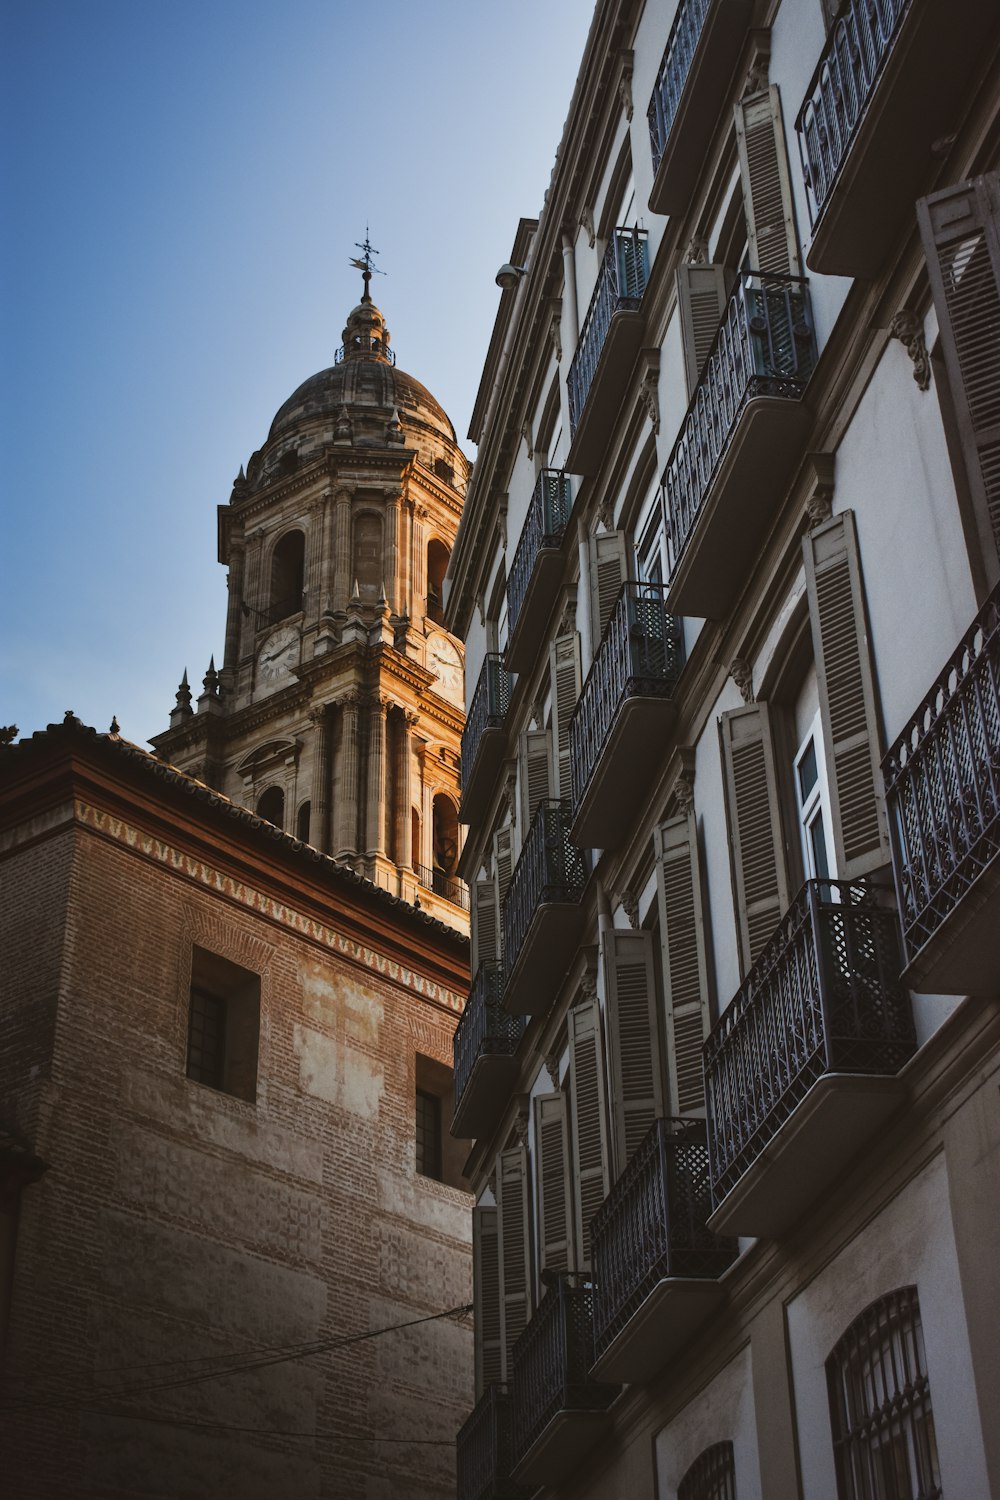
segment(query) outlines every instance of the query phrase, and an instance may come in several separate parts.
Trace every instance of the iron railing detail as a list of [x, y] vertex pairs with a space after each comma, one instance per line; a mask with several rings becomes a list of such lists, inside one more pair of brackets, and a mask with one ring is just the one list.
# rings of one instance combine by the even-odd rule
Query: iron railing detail
[[501, 1384], [492, 1384], [486, 1387], [483, 1395], [456, 1435], [457, 1500], [526, 1500], [532, 1489], [517, 1485], [510, 1479], [512, 1463], [511, 1400], [508, 1388]]
[[507, 975], [513, 971], [535, 913], [544, 903], [574, 903], [580, 900], [587, 879], [583, 852], [573, 843], [570, 834], [572, 815], [568, 802], [546, 798], [537, 808], [508, 888], [503, 907], [504, 964]]
[[654, 174], [658, 168], [669, 138], [680, 101], [701, 36], [705, 20], [713, 0], [680, 0], [666, 45], [647, 112]]
[[300, 591], [270, 604], [266, 613], [266, 621], [268, 625], [278, 623], [302, 611], [304, 606], [304, 594]]
[[569, 729], [573, 805], [578, 808], [620, 708], [628, 699], [639, 696], [670, 698], [683, 665], [683, 640], [679, 620], [665, 607], [666, 589], [662, 585], [629, 581], [623, 585], [578, 701]]
[[395, 352], [379, 336], [365, 335], [357, 335], [350, 346], [340, 345], [336, 352], [334, 361], [337, 365], [353, 355], [362, 354], [372, 354], [386, 359], [390, 364], [395, 365], [396, 361]]
[[559, 1273], [555, 1285], [550, 1287], [512, 1350], [513, 1380], [513, 1455], [516, 1466], [549, 1422], [561, 1411], [606, 1409], [621, 1388], [590, 1379], [589, 1371], [594, 1359], [593, 1336], [593, 1295], [591, 1285], [572, 1273]]
[[424, 889], [429, 890], [464, 910], [469, 910], [470, 902], [468, 887], [462, 880], [441, 870], [417, 863], [414, 867], [418, 882]]
[[512, 1016], [503, 1007], [503, 969], [501, 963], [485, 962], [479, 966], [453, 1040], [454, 1082], [454, 1106], [456, 1111], [479, 1057], [490, 1055], [514, 1056], [527, 1024], [527, 1016]]
[[717, 1278], [737, 1256], [736, 1240], [720, 1238], [705, 1227], [713, 1207], [709, 1156], [704, 1121], [690, 1118], [656, 1119], [591, 1223], [591, 1248], [594, 1277], [594, 1326], [596, 1354], [600, 1357], [661, 1280], [668, 1278]]
[[561, 470], [544, 469], [539, 473], [511, 567], [507, 583], [508, 632], [513, 635], [539, 553], [545, 549], [558, 549], [562, 542], [571, 511], [572, 499], [569, 477]]
[[892, 829], [897, 893], [908, 959], [923, 946], [1000, 851], [1000, 585], [993, 592], [947, 664], [885, 758], [883, 770]]
[[871, 892], [860, 884], [809, 880], [802, 889], [706, 1041], [704, 1055], [709, 1142], [715, 1200], [720, 1201], [761, 1154], [816, 1081], [827, 1073], [895, 1075], [916, 1049], [913, 1019], [907, 991], [900, 981], [901, 962], [896, 913], [877, 904]]
[[799, 401], [816, 362], [816, 347], [808, 286], [805, 279], [753, 272], [740, 273], [731, 294], [714, 343], [671, 452], [662, 480], [670, 568], [673, 572], [696, 523], [701, 506], [746, 406], [754, 397], [773, 397]]
[[847, 0], [833, 25], [795, 121], [811, 223], [818, 221], [869, 104], [912, 0]]
[[502, 654], [489, 652], [485, 658], [470, 706], [461, 742], [461, 772], [463, 789], [468, 786], [484, 733], [490, 729], [504, 727], [510, 703], [511, 678], [504, 666]]
[[577, 348], [571, 364], [567, 380], [571, 432], [575, 433], [597, 369], [614, 314], [623, 310], [637, 310], [641, 303], [648, 277], [648, 259], [647, 230], [618, 228], [612, 232], [598, 275], [596, 286], [580, 332]]

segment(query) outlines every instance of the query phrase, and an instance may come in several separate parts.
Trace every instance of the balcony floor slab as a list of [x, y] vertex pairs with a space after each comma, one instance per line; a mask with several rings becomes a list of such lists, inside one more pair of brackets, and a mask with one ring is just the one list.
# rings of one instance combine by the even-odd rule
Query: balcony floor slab
[[516, 622], [516, 626], [508, 641], [505, 656], [507, 670], [515, 673], [530, 671], [535, 665], [539, 649], [544, 643], [544, 631], [559, 588], [564, 566], [564, 560], [561, 546], [544, 546], [539, 550]]
[[565, 903], [541, 903], [537, 909], [527, 932], [515, 965], [507, 976], [503, 998], [504, 1008], [513, 1015], [535, 1015], [548, 1011], [560, 987], [574, 955], [576, 942], [582, 928], [583, 914], [579, 902]]
[[996, 939], [1000, 924], [1000, 856], [994, 856], [933, 934], [918, 951], [903, 972], [902, 979], [908, 988], [920, 993], [994, 996], [1000, 994], [1000, 948]]
[[708, 1227], [717, 1234], [777, 1239], [828, 1187], [872, 1134], [899, 1108], [905, 1097], [905, 1086], [897, 1076], [828, 1073], [816, 1081], [796, 1109], [707, 1220]]
[[503, 759], [507, 740], [506, 729], [502, 726], [485, 729], [482, 735], [468, 784], [463, 788], [458, 820], [466, 824], [477, 822], [486, 812], [497, 774]]
[[556, 1413], [512, 1470], [512, 1477], [516, 1483], [536, 1486], [561, 1484], [585, 1455], [599, 1443], [610, 1426], [612, 1420], [606, 1410], [562, 1410]]
[[454, 1112], [450, 1130], [453, 1137], [460, 1139], [474, 1139], [486, 1134], [493, 1128], [516, 1082], [520, 1066], [516, 1058], [508, 1054], [487, 1054], [477, 1059]]
[[566, 472], [583, 476], [597, 473], [606, 454], [606, 442], [619, 413], [623, 394], [643, 340], [645, 317], [642, 309], [621, 308], [613, 314], [587, 397], [565, 462]]
[[676, 718], [676, 708], [671, 698], [635, 695], [621, 705], [574, 815], [572, 838], [577, 847], [615, 849], [626, 833], [632, 818], [647, 797], [651, 778], [664, 759], [667, 735]]
[[595, 1363], [591, 1372], [594, 1379], [618, 1383], [642, 1383], [650, 1380], [660, 1372], [672, 1356], [713, 1313], [727, 1294], [716, 1280], [704, 1278], [666, 1278], [658, 1282], [625, 1326]]
[[751, 397], [738, 419], [736, 429], [693, 522], [684, 551], [671, 576], [668, 589], [669, 608], [677, 615], [715, 619], [725, 618], [750, 570], [802, 448], [812, 417], [801, 399], [769, 396]]

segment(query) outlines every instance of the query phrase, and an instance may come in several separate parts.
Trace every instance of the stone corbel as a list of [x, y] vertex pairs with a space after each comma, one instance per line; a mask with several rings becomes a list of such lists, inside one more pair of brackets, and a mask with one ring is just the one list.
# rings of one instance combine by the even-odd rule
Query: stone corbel
[[930, 361], [925, 339], [923, 321], [915, 311], [904, 307], [894, 314], [889, 325], [889, 338], [900, 340], [913, 365], [913, 378], [921, 391], [928, 391], [931, 380]]
[[552, 310], [549, 326], [549, 336], [555, 355], [558, 364], [562, 361], [561, 318], [561, 310], [562, 306], [561, 299], [553, 299]]
[[614, 499], [612, 495], [606, 493], [598, 504], [597, 509], [598, 518], [605, 530], [610, 532], [614, 530]]
[[579, 950], [584, 965], [579, 982], [579, 988], [582, 1002], [596, 1004], [598, 996], [597, 991], [598, 949], [596, 945], [591, 945]]
[[640, 397], [650, 420], [654, 436], [658, 435], [660, 428], [660, 417], [658, 397], [658, 387], [660, 367], [660, 352], [658, 348], [646, 348], [641, 351]]
[[516, 762], [514, 767], [508, 771], [505, 777], [502, 790], [502, 801], [507, 813], [509, 822], [513, 827], [517, 822], [517, 783]]
[[575, 593], [571, 593], [565, 601], [556, 632], [557, 637], [573, 633], [576, 629], [576, 623], [577, 601]]
[[596, 233], [594, 221], [593, 209], [588, 205], [583, 208], [580, 215], [580, 227], [583, 228], [587, 236], [589, 248], [593, 248], [596, 241]]
[[530, 1101], [527, 1095], [522, 1094], [516, 1096], [515, 1105], [516, 1112], [512, 1122], [512, 1131], [517, 1144], [527, 1147], [529, 1128], [529, 1109]]
[[693, 811], [694, 803], [695, 757], [694, 749], [689, 746], [682, 746], [677, 748], [672, 757], [668, 770], [668, 800], [672, 799], [677, 809], [678, 814], [686, 815]]
[[507, 548], [507, 527], [508, 497], [506, 493], [500, 498], [496, 516], [496, 539], [505, 553]]
[[546, 1055], [544, 1059], [544, 1065], [547, 1072], [554, 1092], [560, 1092], [559, 1071], [559, 1054], [554, 1052]]
[[690, 240], [684, 254], [685, 263], [691, 265], [706, 265], [708, 261], [708, 239], [703, 235], [697, 232]]
[[623, 50], [619, 53], [620, 73], [617, 86], [619, 96], [627, 121], [632, 122], [634, 108], [632, 86], [634, 55], [631, 50]]
[[638, 899], [634, 891], [629, 887], [615, 894], [614, 898], [615, 904], [622, 906], [631, 929], [636, 930], [638, 926]]
[[745, 658], [737, 657], [730, 662], [728, 672], [739, 689], [744, 703], [751, 704], [755, 702], [752, 678], [752, 666]]
[[831, 517], [835, 478], [835, 457], [834, 453], [816, 452], [806, 454], [804, 466], [807, 476], [806, 511], [810, 528], [821, 525]]
[[534, 453], [533, 439], [530, 419], [525, 418], [521, 426], [521, 435], [526, 447], [526, 455], [529, 460], [533, 459]]
[[769, 84], [769, 70], [771, 43], [769, 30], [755, 30], [751, 32], [751, 41], [748, 56], [747, 70], [741, 95], [744, 99], [760, 93], [767, 89]]

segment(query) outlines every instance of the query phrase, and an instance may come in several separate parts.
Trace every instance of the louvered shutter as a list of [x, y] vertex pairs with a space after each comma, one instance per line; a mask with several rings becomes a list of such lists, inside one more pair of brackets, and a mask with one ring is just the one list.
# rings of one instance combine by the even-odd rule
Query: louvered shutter
[[500, 916], [499, 927], [498, 958], [501, 954], [503, 946], [503, 908], [512, 873], [513, 863], [513, 843], [512, 830], [508, 827], [495, 832], [493, 844], [494, 862], [498, 903], [498, 909]]
[[727, 299], [727, 271], [722, 265], [685, 265], [678, 266], [676, 274], [678, 303], [688, 395], [692, 396], [716, 337]]
[[768, 89], [738, 102], [735, 107], [736, 134], [748, 232], [748, 252], [751, 270], [793, 276], [801, 275], [779, 91], [775, 84]]
[[664, 823], [657, 831], [657, 878], [665, 992], [666, 1047], [668, 1072], [669, 1113], [679, 1115], [704, 1112], [704, 1089], [702, 1067], [702, 1046], [710, 1026], [708, 975], [696, 820], [693, 812]]
[[790, 900], [772, 732], [767, 704], [756, 704], [722, 714], [720, 725], [742, 973], [746, 973], [773, 932]]
[[557, 1092], [534, 1099], [536, 1145], [539, 1164], [538, 1177], [539, 1241], [540, 1268], [561, 1271], [573, 1269], [573, 1200], [571, 1179], [566, 1098], [562, 1092]]
[[499, 1212], [499, 1269], [501, 1293], [501, 1338], [503, 1358], [503, 1378], [508, 1380], [511, 1372], [510, 1351], [526, 1325], [531, 1311], [530, 1248], [527, 1157], [524, 1146], [517, 1146], [500, 1153], [497, 1166], [497, 1193]]
[[550, 672], [553, 700], [553, 722], [556, 739], [556, 795], [567, 799], [571, 793], [571, 774], [569, 740], [569, 727], [581, 690], [580, 644], [578, 634], [575, 632], [555, 639], [550, 652]]
[[802, 540], [827, 764], [836, 855], [836, 874], [851, 880], [889, 862], [890, 854], [884, 806], [880, 791], [880, 753], [876, 691], [867, 630], [862, 578], [853, 513], [846, 512], [811, 532]]
[[570, 1095], [575, 1191], [575, 1221], [578, 1270], [590, 1270], [590, 1223], [610, 1190], [608, 1130], [603, 1054], [598, 1006], [592, 1000], [568, 1012], [570, 1052]]
[[652, 940], [650, 934], [612, 929], [602, 936], [607, 999], [608, 1039], [611, 1073], [615, 1173], [618, 1177], [655, 1119], [664, 1112], [657, 1022]]
[[627, 575], [627, 554], [625, 532], [610, 532], [590, 537], [591, 567], [591, 615], [593, 635], [593, 647], [596, 651], [612, 613], [615, 602]]
[[486, 1386], [502, 1379], [498, 1213], [494, 1206], [478, 1206], [473, 1211], [473, 1277], [475, 1344], [475, 1376], [477, 1397], [481, 1396]]
[[976, 513], [976, 521], [990, 585], [1000, 576], [1000, 315], [1000, 174], [992, 174], [955, 185], [918, 202], [917, 209], [932, 292], [938, 315], [943, 350]]
[[545, 730], [527, 732], [522, 738], [522, 800], [523, 820], [522, 839], [526, 834], [539, 804], [549, 796], [549, 736]]
[[475, 937], [475, 970], [484, 962], [495, 962], [499, 957], [496, 883], [493, 879], [477, 881], [475, 887], [474, 933]]

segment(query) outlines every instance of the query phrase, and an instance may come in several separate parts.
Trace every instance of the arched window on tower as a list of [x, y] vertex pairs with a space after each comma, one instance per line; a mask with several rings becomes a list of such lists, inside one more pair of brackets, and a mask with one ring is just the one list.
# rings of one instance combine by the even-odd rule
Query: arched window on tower
[[455, 873], [458, 865], [459, 850], [457, 809], [454, 803], [447, 795], [439, 793], [433, 798], [433, 888], [435, 892], [452, 900], [457, 886]]
[[309, 800], [305, 800], [299, 807], [296, 820], [296, 836], [300, 841], [308, 843], [310, 835], [311, 804]]
[[270, 785], [260, 796], [257, 803], [257, 813], [259, 817], [273, 824], [280, 829], [284, 829], [284, 805], [285, 801], [283, 789], [275, 785]]
[[446, 545], [436, 538], [429, 542], [427, 554], [427, 590], [426, 615], [434, 622], [443, 623], [443, 584], [448, 565], [450, 554]]
[[300, 612], [303, 604], [305, 538], [302, 530], [292, 530], [282, 536], [275, 547], [272, 558], [269, 609], [269, 617], [271, 624]]
[[411, 864], [415, 870], [421, 865], [421, 831], [420, 816], [416, 808], [411, 808]]

